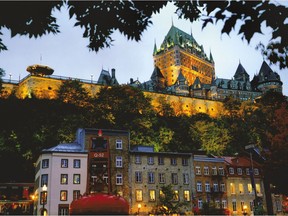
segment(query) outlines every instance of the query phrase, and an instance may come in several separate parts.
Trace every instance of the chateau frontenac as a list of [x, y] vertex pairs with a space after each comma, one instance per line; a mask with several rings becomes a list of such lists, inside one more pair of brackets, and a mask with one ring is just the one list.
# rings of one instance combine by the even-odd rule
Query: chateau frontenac
[[[185, 32], [172, 25], [160, 46], [154, 45], [153, 57], [154, 61], [154, 69], [149, 80], [142, 83], [137, 80], [130, 79], [128, 85], [139, 88], [143, 91], [145, 95], [149, 95], [152, 99], [152, 104], [156, 107], [159, 102], [159, 98], [163, 98], [170, 103], [175, 112], [191, 115], [198, 112], [204, 112], [212, 116], [217, 116], [222, 109], [222, 101], [229, 96], [242, 101], [254, 100], [270, 90], [282, 93], [282, 82], [278, 73], [273, 71], [265, 61], [259, 67], [259, 72], [251, 79], [245, 68], [240, 61], [232, 79], [222, 78], [216, 78], [215, 71], [215, 64], [211, 51], [208, 57], [204, 50], [203, 46], [198, 44], [193, 35]], [[52, 75], [54, 70], [47, 66], [35, 64], [26, 68], [30, 74], [24, 78], [18, 81], [3, 79], [3, 89], [0, 97], [8, 97], [13, 91], [17, 97], [23, 99], [27, 97], [46, 98], [52, 99], [57, 97], [57, 91], [64, 81], [70, 79], [76, 79], [80, 81], [91, 96], [96, 94], [102, 86], [110, 86], [119, 85], [116, 76], [116, 70], [112, 68], [111, 73], [103, 68], [100, 74], [98, 80], [85, 80], [74, 78]], [[179, 107], [179, 111], [175, 110]]]

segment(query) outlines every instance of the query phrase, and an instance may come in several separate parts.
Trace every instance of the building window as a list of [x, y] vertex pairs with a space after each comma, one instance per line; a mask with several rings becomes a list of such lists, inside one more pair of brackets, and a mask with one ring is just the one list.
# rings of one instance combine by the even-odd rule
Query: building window
[[179, 201], [179, 191], [178, 190], [174, 190], [173, 195], [173, 201]]
[[252, 184], [250, 183], [247, 184], [248, 192], [250, 194], [252, 194], [253, 190], [252, 188]]
[[164, 165], [164, 157], [159, 156], [158, 159], [158, 165]]
[[210, 184], [211, 183], [207, 182], [205, 184], [205, 190], [206, 192], [210, 192]]
[[227, 207], [227, 201], [226, 200], [222, 200], [222, 208], [226, 209]]
[[159, 183], [165, 183], [165, 173], [159, 173]]
[[171, 160], [171, 165], [175, 166], [176, 164], [177, 166], [177, 159], [175, 158], [171, 158], [170, 162]]
[[250, 175], [250, 168], [246, 168], [246, 175]]
[[235, 184], [234, 183], [230, 183], [230, 192], [231, 194], [235, 194]]
[[76, 168], [80, 168], [81, 166], [81, 164], [80, 159], [74, 159], [73, 163], [73, 167]]
[[214, 182], [213, 185], [213, 190], [214, 192], [218, 192], [219, 190], [219, 188], [218, 183]]
[[60, 184], [68, 184], [68, 174], [61, 174]]
[[221, 192], [225, 192], [225, 183], [221, 183], [220, 186], [220, 190]]
[[183, 184], [189, 184], [189, 174], [187, 173], [183, 173]]
[[149, 201], [156, 201], [156, 191], [154, 190], [149, 190]]
[[140, 155], [136, 155], [135, 158], [135, 164], [141, 164], [141, 156]]
[[172, 184], [178, 184], [178, 177], [177, 173], [172, 173], [171, 176], [172, 180], [171, 178], [172, 181]]
[[184, 166], [188, 166], [188, 159], [186, 158], [182, 158], [182, 165]]
[[201, 170], [200, 166], [197, 166], [195, 167], [196, 171], [196, 175], [201, 175]]
[[197, 183], [197, 192], [202, 192], [202, 184], [199, 180]]
[[148, 172], [148, 183], [151, 183], [149, 184], [154, 183], [155, 183], [155, 179], [154, 172]]
[[261, 189], [260, 184], [255, 184], [256, 190], [257, 195], [260, 195], [261, 193]]
[[224, 176], [224, 168], [223, 167], [219, 167], [218, 172], [219, 170], [219, 175]]
[[217, 168], [216, 167], [212, 167], [212, 175], [217, 175]]
[[73, 190], [73, 200], [79, 199], [81, 194], [80, 195], [80, 190]]
[[232, 209], [233, 211], [237, 211], [237, 207], [236, 200], [233, 200], [232, 203]]
[[142, 190], [136, 190], [136, 194], [135, 192], [136, 196], [136, 201], [138, 201], [138, 202], [143, 200], [143, 195]]
[[116, 156], [116, 167], [121, 168], [122, 168], [122, 156]]
[[142, 172], [140, 171], [136, 171], [135, 174], [135, 182], [138, 183], [142, 183]]
[[43, 169], [48, 168], [49, 168], [49, 159], [43, 159], [42, 162], [42, 167]]
[[244, 188], [242, 183], [240, 183], [239, 186], [239, 192], [240, 194], [244, 194]]
[[80, 184], [80, 174], [74, 174], [73, 177], [73, 184]]
[[215, 202], [215, 208], [218, 208], [219, 210], [220, 206], [220, 200], [216, 199]]
[[190, 201], [190, 191], [188, 190], [184, 190], [184, 201]]
[[122, 185], [123, 183], [123, 179], [122, 174], [116, 174], [116, 185]]
[[250, 206], [250, 211], [253, 211], [254, 207], [254, 201], [251, 201], [249, 202]]
[[259, 169], [255, 168], [254, 171], [254, 175], [259, 175]]
[[68, 159], [61, 159], [61, 168], [68, 168]]
[[242, 168], [237, 168], [237, 173], [238, 175], [242, 175]]
[[154, 157], [150, 156], [147, 158], [147, 162], [149, 165], [153, 165], [154, 163]]
[[198, 208], [201, 209], [203, 208], [203, 203], [202, 199], [199, 199], [198, 202]]
[[118, 139], [116, 141], [116, 149], [123, 149], [122, 142], [122, 140]]
[[205, 166], [204, 167], [204, 175], [209, 175], [209, 167]]
[[42, 174], [41, 177], [41, 187], [45, 186], [44, 185], [48, 186], [48, 174]]
[[59, 204], [58, 207], [58, 215], [69, 215], [69, 204]]
[[229, 174], [233, 175], [234, 173], [234, 168], [230, 167], [229, 170]]
[[67, 201], [67, 194], [68, 194], [67, 190], [61, 190], [60, 193], [60, 201]]

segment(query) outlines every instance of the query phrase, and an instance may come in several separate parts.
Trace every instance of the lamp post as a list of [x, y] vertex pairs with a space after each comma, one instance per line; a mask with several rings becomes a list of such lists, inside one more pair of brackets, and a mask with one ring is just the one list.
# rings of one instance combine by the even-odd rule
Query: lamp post
[[141, 205], [141, 204], [138, 204], [138, 214], [139, 216]]
[[47, 187], [45, 183], [42, 188], [42, 205], [43, 203], [42, 210], [42, 215], [46, 216], [46, 212], [47, 213], [45, 209], [45, 205], [47, 200]]

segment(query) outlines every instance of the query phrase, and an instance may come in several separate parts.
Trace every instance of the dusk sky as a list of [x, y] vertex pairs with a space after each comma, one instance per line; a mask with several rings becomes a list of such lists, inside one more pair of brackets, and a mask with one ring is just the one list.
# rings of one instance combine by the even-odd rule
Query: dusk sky
[[[219, 22], [217, 26], [210, 24], [202, 30], [202, 22], [190, 23], [188, 20], [178, 19], [175, 13], [176, 9], [170, 2], [169, 5], [158, 14], [153, 17], [153, 24], [143, 33], [141, 42], [131, 41], [117, 31], [111, 36], [115, 40], [112, 47], [103, 49], [96, 53], [91, 51], [87, 48], [88, 40], [82, 37], [84, 30], [79, 27], [73, 27], [74, 19], [70, 20], [66, 9], [62, 8], [61, 12], [55, 11], [61, 33], [54, 35], [45, 35], [40, 38], [33, 39], [23, 36], [10, 37], [10, 31], [3, 29], [2, 34], [3, 43], [8, 47], [8, 51], [4, 51], [0, 52], [0, 68], [4, 69], [6, 73], [5, 79], [9, 79], [10, 75], [12, 80], [18, 80], [23, 78], [29, 74], [26, 70], [27, 66], [35, 64], [41, 64], [46, 65], [54, 69], [54, 75], [56, 75], [91, 80], [91, 74], [94, 81], [98, 80], [102, 68], [110, 71], [114, 67], [116, 71], [116, 78], [120, 84], [125, 84], [129, 82], [130, 78], [137, 79], [141, 82], [149, 80], [153, 70], [153, 54], [154, 42], [159, 47], [167, 34], [172, 24], [178, 28], [190, 34], [191, 31], [198, 44], [203, 45], [205, 51], [208, 56], [211, 50], [215, 63], [215, 69], [216, 77], [231, 79], [233, 76], [240, 61], [250, 76], [250, 80], [258, 73], [263, 61], [263, 58], [260, 51], [255, 50], [255, 46], [261, 41], [265, 44], [268, 40], [267, 36], [258, 34], [253, 37], [251, 43], [249, 44], [241, 39], [241, 35], [237, 35], [238, 28], [229, 35], [221, 35], [222, 23]], [[272, 70], [277, 72], [280, 76], [283, 83], [283, 93], [288, 96], [288, 69], [280, 71], [277, 66], [271, 66]], [[266, 29], [265, 32], [271, 35], [272, 29]]]

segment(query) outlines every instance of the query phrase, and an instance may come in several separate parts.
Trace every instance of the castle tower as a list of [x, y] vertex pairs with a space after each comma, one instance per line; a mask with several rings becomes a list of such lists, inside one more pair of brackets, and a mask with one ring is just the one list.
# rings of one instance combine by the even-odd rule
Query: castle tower
[[172, 25], [164, 40], [158, 50], [155, 46], [153, 54], [154, 62], [154, 66], [159, 68], [161, 72], [165, 79], [165, 83], [169, 86], [174, 85], [181, 71], [183, 75], [186, 79], [189, 86], [193, 84], [197, 77], [199, 77], [200, 81], [205, 84], [211, 84], [215, 77], [214, 61], [211, 52], [209, 59], [204, 52], [203, 46], [200, 46], [196, 41], [193, 36], [186, 33]]

